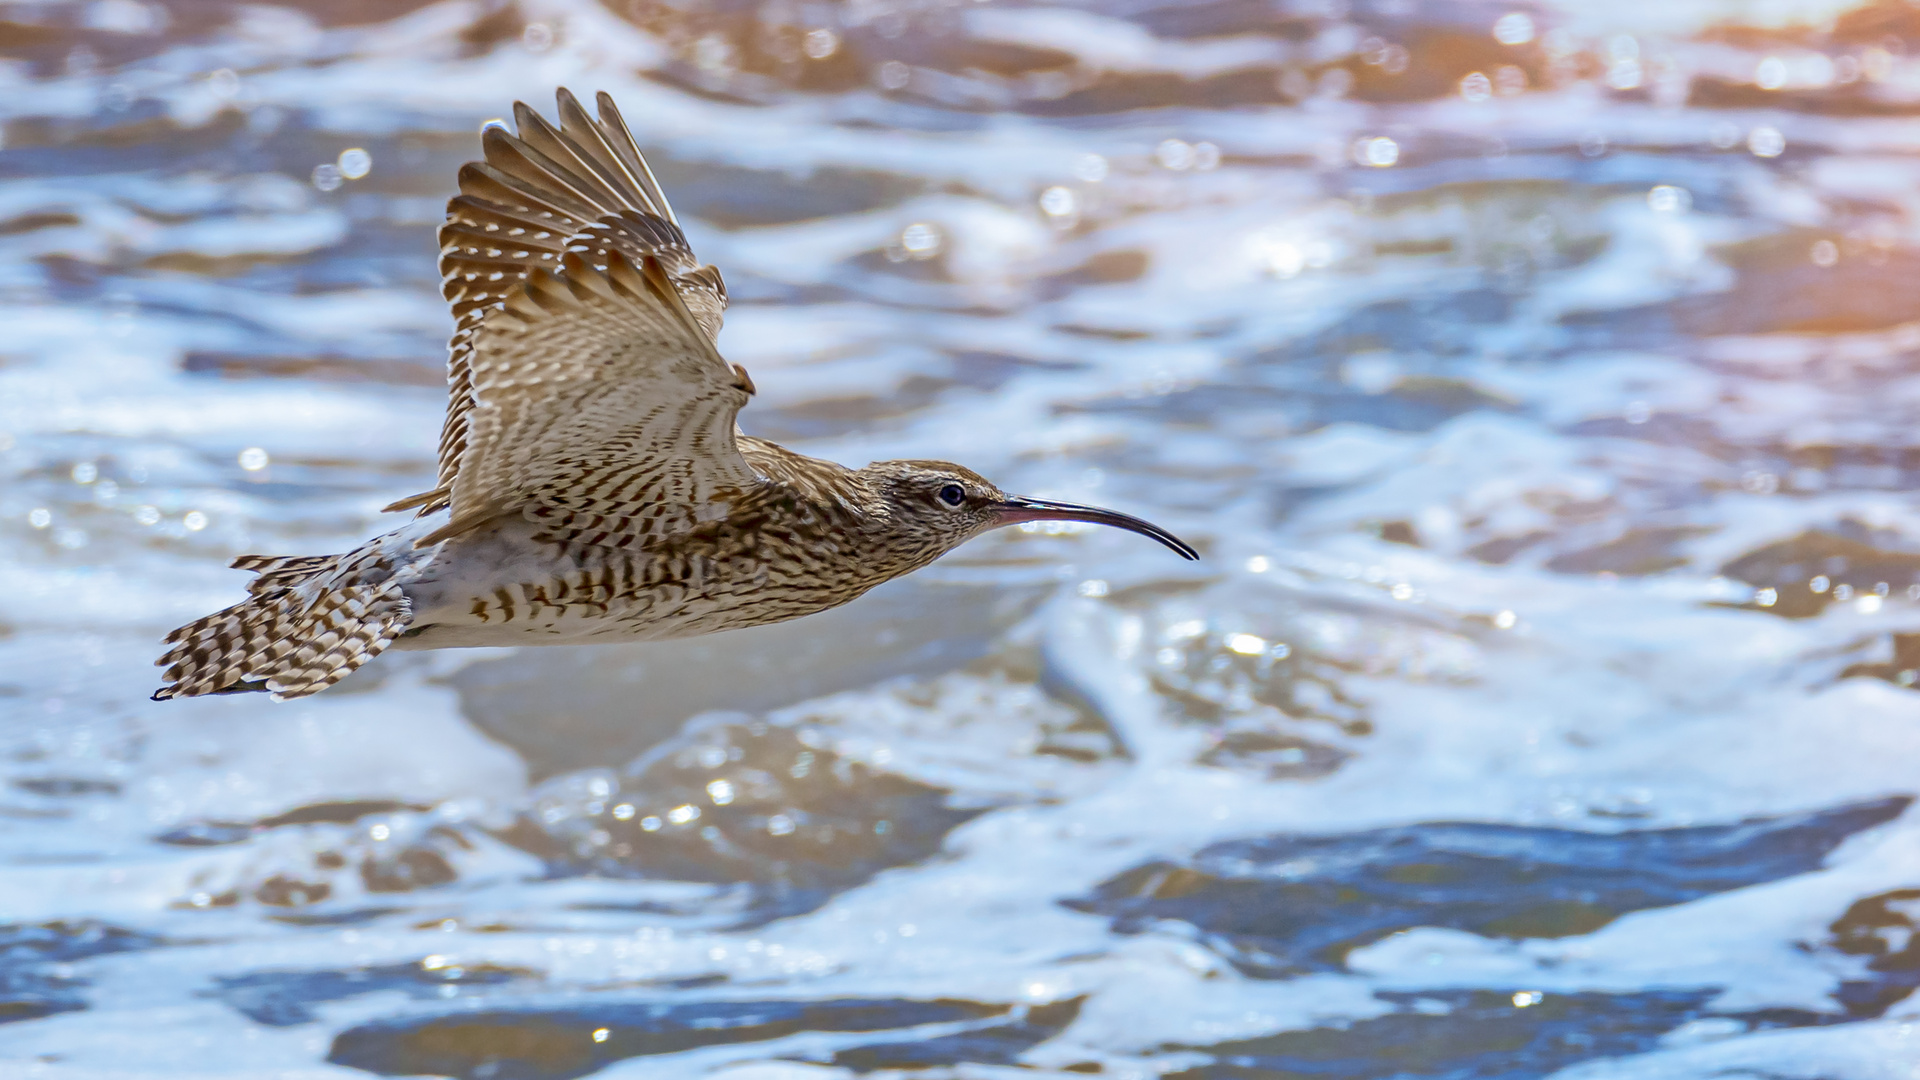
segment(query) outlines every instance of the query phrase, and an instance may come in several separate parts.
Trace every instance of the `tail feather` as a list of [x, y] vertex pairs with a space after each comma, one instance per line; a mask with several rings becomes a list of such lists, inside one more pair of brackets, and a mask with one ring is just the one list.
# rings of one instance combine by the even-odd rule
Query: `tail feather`
[[381, 652], [406, 629], [411, 613], [407, 598], [392, 581], [351, 584], [323, 580], [339, 563], [340, 556], [286, 557], [247, 556], [235, 561], [235, 567], [260, 571], [247, 600], [174, 630], [165, 640], [172, 646], [156, 663], [166, 668], [155, 700], [254, 690], [270, 691], [276, 701], [306, 696], [335, 684]]
[[258, 573], [294, 568], [312, 569], [335, 563], [339, 560], [339, 555], [305, 556], [274, 556], [253, 554], [238, 556], [229, 564], [231, 568], [252, 571]]
[[255, 597], [172, 631], [166, 640], [172, 647], [156, 663], [167, 667], [162, 680], [170, 684], [156, 693], [155, 700], [214, 693], [257, 672], [259, 668], [272, 665], [290, 646], [283, 645], [298, 627], [292, 599], [284, 593], [270, 598]]
[[291, 587], [334, 568], [342, 557], [336, 555], [314, 556], [274, 556], [248, 555], [237, 558], [230, 564], [232, 568], [254, 571], [259, 575], [247, 586], [251, 594], [260, 595]]
[[267, 678], [267, 686], [278, 701], [308, 695], [331, 686], [385, 650], [407, 627], [411, 607], [399, 588], [389, 583], [376, 586], [350, 586], [324, 593], [302, 625], [290, 653]]

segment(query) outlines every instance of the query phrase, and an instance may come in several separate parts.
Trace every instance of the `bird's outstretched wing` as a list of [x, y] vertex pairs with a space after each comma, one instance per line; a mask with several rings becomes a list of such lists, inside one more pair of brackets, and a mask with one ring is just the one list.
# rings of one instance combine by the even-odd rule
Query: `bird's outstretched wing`
[[417, 542], [424, 547], [515, 509], [546, 525], [551, 536], [610, 546], [640, 545], [726, 515], [730, 501], [759, 482], [736, 442], [735, 417], [754, 390], [744, 371], [723, 361], [655, 256], [645, 253], [629, 217], [610, 217], [582, 235], [605, 240], [563, 253], [559, 271], [536, 270], [480, 321], [473, 336], [465, 450], [448, 495], [452, 511], [449, 523]]
[[[486, 161], [464, 165], [440, 235], [443, 290], [457, 321], [449, 352], [449, 397], [435, 489], [391, 504], [389, 510], [418, 508], [423, 515], [452, 506], [454, 521], [467, 528], [480, 510], [499, 512], [517, 504], [570, 505], [559, 478], [526, 472], [535, 460], [556, 462], [551, 448], [499, 442], [503, 430], [518, 438], [559, 438], [576, 453], [670, 451], [678, 439], [695, 439], [702, 457], [652, 463], [680, 473], [676, 494], [699, 501], [752, 475], [733, 443], [733, 405], [714, 431], [667, 433], [703, 415], [715, 385], [679, 383], [702, 370], [728, 388], [745, 381], [712, 351], [727, 300], [719, 272], [695, 260], [664, 195], [609, 96], [598, 95], [599, 120], [590, 119], [569, 91], [559, 90], [557, 129], [524, 104], [514, 105], [518, 137], [490, 125], [482, 135]], [[490, 434], [488, 479], [461, 482], [480, 444], [483, 425]], [[517, 296], [533, 304], [490, 330], [489, 322]], [[504, 428], [502, 414], [483, 421], [476, 409], [511, 410], [516, 418]], [[498, 456], [511, 450], [526, 460], [502, 473]], [[609, 508], [641, 514], [664, 508], [635, 503]], [[541, 272], [586, 290], [532, 281]], [[597, 404], [600, 395], [625, 403], [621, 414]], [[638, 278], [617, 274], [611, 252]], [[488, 368], [491, 390], [481, 391], [480, 367]], [[627, 494], [648, 499], [660, 494], [649, 488]], [[559, 366], [543, 376], [526, 373], [548, 364]], [[508, 474], [520, 488], [499, 489]], [[680, 363], [697, 352], [706, 364]], [[588, 339], [589, 324], [607, 337]], [[539, 340], [524, 337], [536, 323]], [[608, 304], [632, 308], [620, 316]]]

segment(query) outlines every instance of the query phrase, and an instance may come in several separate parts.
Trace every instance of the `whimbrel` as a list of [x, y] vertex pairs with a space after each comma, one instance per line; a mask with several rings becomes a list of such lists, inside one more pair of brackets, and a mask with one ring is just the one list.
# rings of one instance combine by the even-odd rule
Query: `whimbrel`
[[386, 507], [418, 512], [408, 524], [338, 556], [243, 556], [231, 565], [255, 572], [247, 600], [171, 632], [158, 699], [246, 691], [268, 691], [278, 700], [313, 695], [386, 650], [677, 638], [788, 620], [841, 605], [995, 527], [1038, 520], [1093, 522], [1142, 533], [1194, 560], [1192, 547], [1153, 524], [1112, 510], [1011, 496], [972, 470], [942, 461], [896, 459], [851, 469], [739, 433], [735, 416], [756, 390], [744, 368], [724, 362], [715, 344], [728, 298], [719, 271], [694, 259], [671, 208], [610, 97], [600, 94], [596, 122], [564, 88], [558, 92], [559, 128], [516, 102], [517, 137], [492, 124], [483, 132], [484, 161], [465, 164], [439, 236], [444, 293], [457, 319], [448, 361], [450, 392], [434, 488]]

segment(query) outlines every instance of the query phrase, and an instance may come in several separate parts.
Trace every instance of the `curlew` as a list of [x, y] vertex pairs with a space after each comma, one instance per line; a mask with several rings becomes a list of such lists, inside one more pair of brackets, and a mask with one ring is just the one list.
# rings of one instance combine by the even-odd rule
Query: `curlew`
[[852, 469], [739, 433], [735, 417], [755, 391], [745, 369], [725, 362], [715, 346], [727, 300], [720, 272], [694, 259], [670, 206], [609, 96], [599, 94], [597, 121], [563, 88], [557, 128], [522, 103], [515, 106], [517, 137], [492, 124], [483, 132], [484, 161], [465, 164], [439, 236], [443, 287], [456, 321], [448, 362], [450, 391], [434, 488], [386, 507], [417, 512], [409, 523], [337, 556], [242, 556], [231, 565], [254, 573], [247, 600], [171, 632], [158, 699], [256, 690], [287, 700], [328, 688], [385, 650], [676, 638], [784, 621], [847, 603], [880, 583], [916, 570], [984, 531], [1020, 522], [1050, 520], [1102, 523], [1150, 536], [1191, 560], [1195, 550], [1157, 525], [1111, 510], [1011, 496], [972, 470], [938, 460], [891, 460]]

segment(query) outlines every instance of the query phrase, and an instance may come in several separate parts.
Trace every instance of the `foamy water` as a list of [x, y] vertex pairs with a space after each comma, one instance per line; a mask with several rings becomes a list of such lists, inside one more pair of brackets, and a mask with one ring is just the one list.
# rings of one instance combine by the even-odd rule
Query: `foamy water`
[[[1916, 236], [1920, 15], [1898, 5], [1330, 3], [1032, 8], [936, 2], [718, 8], [544, 2], [266, 7], [104, 0], [0, 5], [0, 762], [0, 1073], [50, 1077], [839, 1078], [886, 1070], [936, 1077], [1919, 1077], [1920, 829], [1907, 811], [1920, 754], [1920, 384]], [[431, 477], [445, 332], [431, 232], [481, 124], [563, 86], [613, 92], [733, 303], [720, 346], [760, 387], [743, 427], [837, 461], [951, 457], [1024, 494], [1108, 504], [1161, 522], [1205, 551], [1197, 565], [1113, 530], [999, 532], [840, 611], [785, 625], [665, 645], [389, 654], [325, 695], [277, 706], [255, 695], [152, 704], [159, 636], [240, 596], [236, 554], [338, 552], [391, 523], [377, 509]]]

